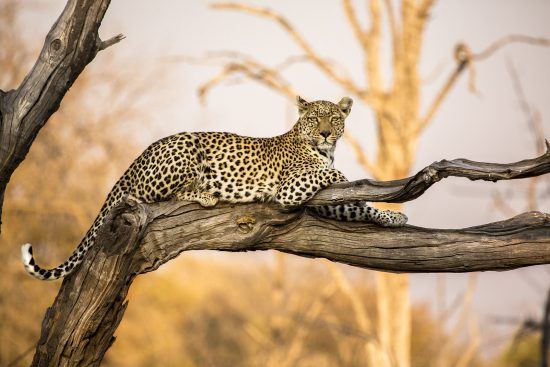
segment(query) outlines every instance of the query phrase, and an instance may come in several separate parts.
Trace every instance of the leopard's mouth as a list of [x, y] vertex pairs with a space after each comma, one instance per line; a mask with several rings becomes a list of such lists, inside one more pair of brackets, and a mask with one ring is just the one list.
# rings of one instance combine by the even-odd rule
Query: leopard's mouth
[[333, 145], [333, 144], [330, 143], [325, 141], [317, 144], [317, 148], [320, 150], [328, 150], [332, 149]]

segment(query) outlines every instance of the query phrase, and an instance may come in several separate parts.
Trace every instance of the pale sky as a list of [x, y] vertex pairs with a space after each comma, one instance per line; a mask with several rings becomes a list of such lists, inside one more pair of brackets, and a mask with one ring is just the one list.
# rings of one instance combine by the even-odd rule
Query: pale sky
[[[237, 50], [253, 56], [269, 65], [275, 65], [292, 55], [300, 54], [299, 49], [279, 27], [268, 21], [233, 12], [210, 10], [206, 1], [175, 1], [116, 0], [112, 2], [100, 32], [104, 39], [121, 32], [128, 38], [105, 51], [125, 56], [131, 55], [134, 67], [141, 65], [167, 73], [170, 87], [157, 92], [164, 101], [163, 108], [153, 111], [160, 128], [153, 133], [144, 131], [144, 146], [162, 136], [184, 130], [224, 130], [252, 136], [270, 136], [284, 132], [291, 116], [296, 116], [294, 109], [282, 96], [252, 82], [215, 88], [209, 96], [207, 106], [200, 106], [196, 94], [197, 87], [216, 74], [219, 68], [161, 61], [170, 56], [183, 55], [199, 57], [211, 50]], [[550, 49], [523, 45], [511, 45], [476, 66], [478, 96], [467, 91], [467, 74], [463, 75], [422, 137], [414, 171], [440, 159], [464, 158], [492, 162], [509, 162], [534, 157], [534, 142], [518, 104], [506, 66], [509, 61], [516, 67], [528, 99], [541, 113], [546, 136], [550, 137]], [[453, 67], [452, 54], [456, 42], [466, 41], [475, 53], [503, 35], [518, 33], [550, 38], [550, 2], [543, 0], [447, 0], [438, 2], [433, 11], [424, 42], [421, 71], [425, 77], [441, 64], [445, 66], [444, 72], [423, 90], [424, 107]], [[493, 191], [499, 188], [514, 208], [523, 211], [526, 182], [499, 183], [471, 182], [461, 179], [446, 179], [433, 187], [420, 198], [405, 205], [405, 211], [414, 225], [449, 228], [465, 227], [505, 219], [491, 207]], [[332, 0], [273, 1], [247, 1], [251, 4], [267, 6], [285, 15], [323, 56], [339, 61], [362, 81], [360, 52], [343, 13], [340, 1]], [[484, 331], [490, 333], [496, 326], [489, 320], [491, 315], [518, 316], [538, 315], [550, 280], [550, 267], [546, 266], [499, 273], [487, 272], [480, 275], [475, 296], [475, 308]], [[338, 101], [344, 93], [310, 65], [298, 65], [285, 72], [286, 79], [306, 98]], [[374, 124], [369, 107], [356, 103], [345, 127], [356, 135], [369, 152], [374, 152]], [[44, 5], [23, 20], [33, 25], [28, 37], [44, 36], [62, 8], [64, 1], [54, 0], [56, 6]], [[356, 163], [353, 152], [342, 142], [337, 148], [335, 165], [350, 179], [359, 179], [366, 175]], [[413, 300], [433, 304], [436, 275], [411, 275]], [[446, 275], [448, 302], [466, 286], [467, 274]], [[540, 185], [540, 211], [550, 212], [550, 183], [547, 176]], [[254, 258], [249, 254], [226, 255], [233, 261]], [[101, 53], [92, 63], [101, 64]]]

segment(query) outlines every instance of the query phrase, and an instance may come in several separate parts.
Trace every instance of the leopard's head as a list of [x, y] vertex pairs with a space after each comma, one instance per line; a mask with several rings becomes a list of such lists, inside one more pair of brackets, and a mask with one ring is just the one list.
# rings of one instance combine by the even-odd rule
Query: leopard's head
[[344, 129], [344, 121], [351, 111], [351, 107], [353, 102], [351, 98], [347, 97], [342, 98], [337, 104], [326, 101], [318, 101], [308, 102], [299, 96], [296, 97], [300, 117], [295, 126], [300, 138], [321, 151], [333, 150], [337, 140], [343, 135]]

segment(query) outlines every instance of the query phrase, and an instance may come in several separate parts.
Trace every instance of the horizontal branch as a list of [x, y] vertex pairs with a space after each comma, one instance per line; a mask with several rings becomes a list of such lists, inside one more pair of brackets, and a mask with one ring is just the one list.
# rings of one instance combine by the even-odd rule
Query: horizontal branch
[[526, 213], [505, 221], [470, 228], [451, 230], [430, 229], [411, 226], [390, 229], [382, 228], [370, 223], [340, 222], [318, 217], [306, 211], [285, 213], [275, 206], [258, 204], [238, 205], [223, 205], [217, 209], [203, 210], [199, 205], [180, 203], [164, 203], [147, 207], [153, 218], [145, 232], [140, 251], [145, 260], [140, 268], [139, 273], [156, 270], [159, 266], [183, 252], [191, 250], [216, 250], [237, 252], [273, 249], [306, 257], [323, 258], [359, 267], [395, 272], [464, 272], [494, 270], [506, 270], [524, 266], [550, 263], [550, 215], [536, 212]]
[[550, 172], [550, 143], [546, 141], [547, 151], [539, 157], [508, 164], [477, 162], [465, 159], [443, 160], [431, 164], [409, 178], [391, 181], [378, 181], [366, 179], [346, 183], [336, 184], [318, 193], [313, 199], [309, 201], [307, 205], [319, 205], [334, 204], [357, 201], [388, 202], [404, 202], [416, 199], [435, 183], [446, 177], [462, 177], [474, 180], [495, 181], [525, 178], [539, 176]]

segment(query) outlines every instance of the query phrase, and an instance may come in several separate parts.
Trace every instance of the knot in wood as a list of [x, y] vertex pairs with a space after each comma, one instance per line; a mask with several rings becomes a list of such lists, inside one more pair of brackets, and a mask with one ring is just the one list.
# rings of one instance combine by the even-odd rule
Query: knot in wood
[[121, 218], [123, 222], [124, 225], [129, 226], [136, 226], [138, 223], [136, 216], [131, 213], [123, 213], [121, 216]]
[[55, 52], [59, 51], [62, 45], [62, 41], [59, 39], [54, 39], [50, 44], [50, 49]]
[[455, 59], [459, 65], [464, 65], [470, 62], [472, 58], [472, 54], [469, 47], [465, 44], [463, 43], [459, 43], [455, 48], [454, 53], [454, 57]]
[[236, 219], [236, 222], [238, 230], [243, 233], [248, 233], [252, 231], [253, 227], [256, 222], [255, 218], [251, 216], [244, 216]]
[[435, 182], [439, 181], [441, 179], [438, 174], [437, 170], [434, 169], [430, 167], [428, 167], [422, 176], [423, 181], [427, 183], [432, 182], [432, 181]]

